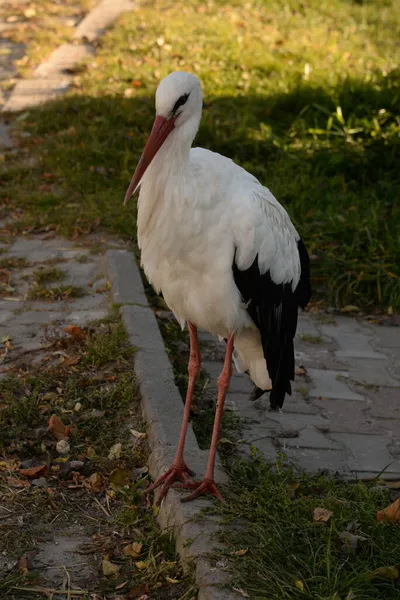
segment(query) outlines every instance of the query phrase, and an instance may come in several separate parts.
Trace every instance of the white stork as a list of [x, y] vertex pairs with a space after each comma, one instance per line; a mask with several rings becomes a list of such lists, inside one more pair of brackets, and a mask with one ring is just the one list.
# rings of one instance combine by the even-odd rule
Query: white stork
[[[298, 307], [306, 308], [311, 294], [309, 259], [306, 248], [285, 210], [268, 189], [253, 176], [224, 156], [202, 148], [191, 148], [200, 123], [202, 111], [202, 92], [198, 77], [185, 72], [173, 72], [162, 80], [156, 92], [156, 116], [153, 127], [125, 196], [124, 205], [139, 187], [137, 227], [142, 266], [148, 279], [157, 293], [161, 293], [182, 327], [188, 324], [190, 339], [189, 377], [181, 433], [175, 458], [171, 468], [147, 489], [147, 493], [163, 484], [157, 503], [162, 500], [171, 484], [179, 480], [178, 487], [193, 488], [184, 501], [209, 493], [223, 500], [214, 482], [214, 465], [224, 403], [232, 371], [232, 356], [238, 372], [247, 372], [255, 385], [251, 398], [256, 399], [270, 389], [270, 405], [273, 410], [282, 407], [286, 393], [291, 394], [290, 380], [294, 380], [294, 351], [293, 342], [297, 325]], [[183, 452], [196, 375], [201, 367], [197, 328], [203, 329], [226, 340], [225, 360], [218, 382], [218, 397], [207, 469], [202, 480], [196, 483], [189, 478], [193, 473], [184, 462]]]

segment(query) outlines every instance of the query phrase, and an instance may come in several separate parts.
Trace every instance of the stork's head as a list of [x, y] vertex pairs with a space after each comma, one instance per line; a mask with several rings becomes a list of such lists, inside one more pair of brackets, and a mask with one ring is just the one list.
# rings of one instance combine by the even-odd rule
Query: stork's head
[[175, 135], [180, 131], [183, 138], [191, 143], [196, 135], [201, 116], [202, 100], [202, 93], [199, 79], [195, 75], [185, 72], [173, 72], [161, 81], [156, 92], [156, 117], [150, 134], [128, 189], [125, 196], [124, 205], [138, 188], [144, 174], [154, 157], [170, 135]]

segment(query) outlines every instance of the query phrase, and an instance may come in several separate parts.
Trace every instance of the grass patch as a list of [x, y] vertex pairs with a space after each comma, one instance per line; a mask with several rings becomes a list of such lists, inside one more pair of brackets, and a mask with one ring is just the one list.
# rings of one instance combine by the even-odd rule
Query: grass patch
[[302, 334], [301, 336], [300, 334], [300, 339], [305, 342], [315, 344], [319, 344], [323, 342], [323, 337], [319, 335], [315, 336], [310, 334]]
[[37, 285], [41, 285], [55, 282], [63, 280], [65, 277], [65, 273], [61, 269], [57, 268], [41, 268], [34, 272], [34, 280]]
[[30, 265], [29, 261], [23, 257], [5, 257], [0, 259], [0, 269], [6, 269], [10, 270], [15, 269], [21, 269], [28, 268]]
[[251, 0], [247, 4], [219, 2], [205, 4], [191, 0], [182, 5], [158, 0], [122, 17], [121, 24], [106, 35], [96, 58], [91, 61], [68, 97], [40, 109], [26, 112], [17, 125], [32, 136], [21, 139], [23, 151], [33, 154], [35, 166], [9, 154], [1, 167], [3, 182], [1, 197], [10, 198], [24, 211], [25, 224], [54, 224], [61, 233], [75, 236], [99, 226], [133, 239], [135, 228], [134, 203], [125, 211], [120, 204], [154, 117], [154, 91], [160, 78], [176, 68], [194, 71], [202, 80], [205, 96], [204, 116], [196, 143], [227, 155], [255, 174], [284, 204], [309, 247], [312, 258], [313, 285], [317, 296], [339, 306], [351, 303], [366, 309], [400, 307], [400, 204], [394, 201], [400, 194], [398, 163], [400, 123], [399, 103], [400, 83], [398, 36], [400, 32], [399, 0], [360, 2], [335, 0], [326, 6], [314, 0], [308, 2]]
[[[87, 592], [88, 599], [95, 593], [105, 596], [126, 595], [134, 589], [157, 600], [194, 600], [196, 592], [193, 586], [190, 572], [184, 575], [171, 536], [160, 531], [142, 493], [148, 481], [146, 463], [148, 451], [145, 439], [134, 439], [128, 428], [145, 431], [140, 414], [139, 398], [132, 366], [133, 351], [119, 317], [114, 314], [104, 322], [95, 323], [78, 338], [54, 331], [47, 341], [52, 347], [44, 357], [31, 368], [29, 356], [16, 366], [10, 376], [0, 382], [0, 493], [3, 511], [9, 510], [13, 518], [8, 519], [2, 514], [2, 551], [7, 560], [18, 559], [26, 552], [34, 550], [37, 543], [49, 539], [55, 531], [62, 534], [73, 523], [90, 542], [89, 547], [82, 548], [82, 564], [86, 562], [85, 553], [96, 556], [100, 564], [105, 557], [120, 569], [116, 577], [103, 577], [100, 565], [98, 578]], [[27, 578], [14, 571], [1, 578], [0, 589], [4, 596], [15, 599], [19, 597], [13, 586], [40, 588], [45, 587], [38, 571], [30, 571]], [[56, 449], [56, 441], [46, 430], [51, 415], [56, 415], [65, 425], [75, 427], [67, 440], [71, 448], [66, 456], [60, 456]], [[25, 466], [47, 465], [45, 487], [36, 487], [20, 474], [18, 468], [21, 463]], [[137, 556], [131, 556], [123, 551], [132, 541], [140, 545]], [[118, 452], [110, 457], [110, 449], [120, 443]], [[136, 567], [135, 562], [143, 562], [143, 570]]]
[[[235, 481], [235, 488], [226, 504], [217, 506], [215, 510], [229, 526], [224, 532], [224, 542], [229, 546], [223, 557], [228, 560], [234, 586], [242, 589], [253, 599], [281, 600], [299, 598], [320, 600], [359, 599], [394, 599], [399, 597], [399, 580], [372, 576], [377, 568], [398, 565], [398, 526], [376, 520], [376, 511], [385, 507], [390, 501], [390, 493], [384, 486], [377, 488], [376, 484], [348, 484], [323, 476], [300, 476], [278, 464], [273, 470], [256, 453], [251, 461], [231, 461], [231, 473]], [[326, 525], [313, 521], [313, 510], [319, 506], [334, 513]], [[248, 550], [242, 555], [231, 554], [241, 549]]]
[[32, 300], [45, 300], [51, 302], [65, 300], [71, 298], [78, 298], [85, 295], [82, 287], [71, 285], [61, 285], [49, 288], [44, 285], [35, 284], [28, 293], [28, 298]]

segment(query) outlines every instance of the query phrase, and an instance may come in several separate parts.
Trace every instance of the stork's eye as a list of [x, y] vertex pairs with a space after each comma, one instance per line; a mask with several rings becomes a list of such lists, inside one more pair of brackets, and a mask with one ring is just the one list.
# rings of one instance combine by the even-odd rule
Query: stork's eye
[[174, 106], [172, 110], [172, 114], [175, 114], [179, 107], [183, 106], [187, 101], [190, 94], [186, 93], [179, 97]]

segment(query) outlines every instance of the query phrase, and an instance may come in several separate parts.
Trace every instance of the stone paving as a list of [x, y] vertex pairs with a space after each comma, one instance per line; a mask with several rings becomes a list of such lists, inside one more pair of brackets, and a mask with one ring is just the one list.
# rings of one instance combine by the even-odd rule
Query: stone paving
[[[308, 472], [323, 470], [340, 473], [350, 478], [370, 479], [381, 473], [383, 478], [395, 479], [400, 477], [400, 328], [395, 325], [382, 325], [348, 316], [332, 316], [304, 313], [300, 317], [295, 346], [297, 370], [292, 396], [287, 396], [281, 414], [268, 411], [268, 395], [253, 403], [248, 400], [252, 385], [247, 377], [234, 374], [227, 400], [227, 409], [235, 412], [245, 423], [241, 449], [246, 452], [253, 446], [261, 451], [267, 459], [273, 459], [282, 451], [291, 462]], [[203, 368], [209, 376], [209, 392], [216, 394], [216, 381], [222, 366], [224, 346], [206, 334], [201, 333]]]
[[[29, 354], [30, 368], [35, 365], [35, 361], [42, 361], [45, 355], [49, 362], [58, 358], [51, 353], [51, 336], [61, 332], [66, 325], [87, 326], [90, 322], [107, 317], [107, 295], [108, 285], [104, 277], [103, 252], [110, 247], [120, 247], [119, 243], [93, 235], [78, 244], [55, 237], [48, 239], [49, 233], [31, 237], [10, 238], [10, 244], [0, 242], [0, 380], [17, 367], [24, 368], [24, 358]], [[62, 272], [60, 281], [37, 284], [37, 274], [50, 269], [58, 269]], [[51, 299], [51, 289], [57, 289], [60, 299], [53, 301], [46, 299], [47, 293]], [[41, 290], [45, 299], [31, 299]], [[77, 298], [70, 294], [71, 289], [79, 293]], [[36, 359], [31, 361], [34, 353]]]

